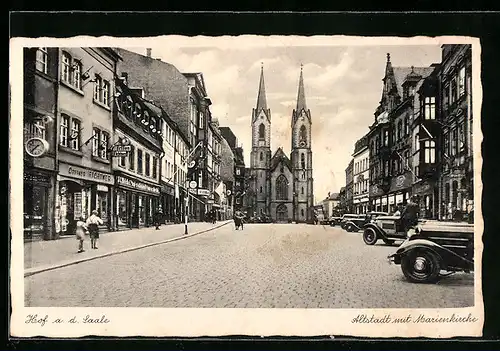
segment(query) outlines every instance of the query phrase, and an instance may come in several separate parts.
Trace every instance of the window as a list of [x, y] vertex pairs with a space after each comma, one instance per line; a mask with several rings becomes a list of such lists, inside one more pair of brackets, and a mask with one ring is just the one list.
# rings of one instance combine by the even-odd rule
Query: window
[[276, 199], [279, 200], [288, 200], [288, 182], [285, 176], [284, 175], [280, 175], [276, 180]]
[[304, 213], [305, 213], [303, 208], [302, 210], [301, 208], [301, 216], [304, 217]]
[[409, 134], [409, 127], [408, 118], [405, 117], [403, 121], [404, 121], [404, 134], [405, 136]]
[[36, 54], [36, 62], [35, 66], [37, 70], [46, 74], [47, 74], [48, 70], [48, 59], [47, 48], [45, 47], [41, 47], [37, 49]]
[[259, 157], [261, 162], [263, 159], [263, 152], [260, 152], [260, 156]]
[[301, 187], [301, 193], [303, 196], [304, 192], [304, 187]]
[[102, 79], [100, 76], [96, 75], [95, 79], [94, 94], [94, 100], [99, 102], [105, 105], [105, 106], [109, 106], [109, 102], [110, 84], [107, 80]]
[[64, 52], [62, 54], [62, 60], [61, 65], [62, 63], [61, 72], [61, 80], [67, 82], [67, 83], [71, 83], [70, 78], [70, 72], [71, 62], [72, 58], [71, 57], [68, 53]]
[[107, 133], [102, 131], [100, 131], [100, 157], [105, 160], [109, 159], [108, 158], [108, 145], [109, 137]]
[[237, 168], [236, 171], [236, 175], [241, 175], [241, 171], [240, 168]]
[[307, 140], [307, 131], [305, 126], [303, 124], [300, 129], [300, 141], [304, 141], [305, 143]]
[[450, 89], [450, 103], [453, 104], [457, 99], [457, 95], [458, 91], [457, 86], [457, 79], [454, 77], [451, 82]]
[[135, 148], [132, 144], [131, 146], [131, 149], [128, 156], [129, 160], [129, 168], [130, 170], [134, 170], [135, 168]]
[[45, 123], [41, 120], [36, 120], [27, 124], [27, 133], [28, 133], [30, 137], [38, 137], [44, 139], [46, 139], [46, 130]]
[[415, 140], [415, 144], [414, 147], [415, 151], [418, 151], [420, 148], [419, 132], [419, 128], [416, 128]]
[[80, 148], [80, 121], [76, 119], [72, 119], [71, 122], [71, 136], [70, 134], [71, 142], [71, 148], [74, 150], [79, 150]]
[[458, 78], [458, 91], [459, 97], [463, 96], [465, 93], [465, 66], [464, 66], [460, 68]]
[[435, 163], [435, 151], [436, 153], [435, 146], [435, 141], [431, 140], [426, 140], [424, 143], [424, 162], [427, 163]]
[[261, 194], [263, 191], [263, 189], [261, 185], [259, 190]]
[[443, 94], [443, 105], [444, 109], [447, 109], [449, 105], [450, 101], [449, 103], [450, 89], [450, 85], [448, 84], [444, 87]]
[[145, 174], [146, 176], [150, 176], [150, 155], [151, 154], [147, 153], [145, 155]]
[[389, 130], [386, 129], [384, 132], [383, 144], [384, 146], [388, 146], [389, 144]]
[[263, 123], [262, 122], [259, 126], [259, 140], [264, 140], [265, 138], [265, 127]]
[[458, 147], [460, 151], [463, 151], [465, 147], [465, 137], [464, 124], [463, 122], [459, 124], [458, 129]]
[[137, 173], [142, 174], [143, 172], [143, 153], [141, 149], [138, 149], [137, 152]]
[[397, 126], [397, 139], [400, 140], [402, 136], [402, 122], [400, 121], [398, 121]]
[[92, 155], [96, 157], [100, 156], [99, 155], [99, 129], [95, 128], [93, 130], [92, 149]]
[[305, 158], [305, 154], [303, 153], [301, 153], [301, 168], [304, 169], [306, 168]]
[[427, 120], [433, 120], [436, 118], [435, 113], [435, 97], [425, 97], [424, 102], [424, 118]]
[[199, 128], [202, 129], [203, 129], [204, 125], [204, 116], [203, 112], [199, 112]]
[[69, 127], [70, 121], [70, 117], [66, 115], [62, 115], [61, 117], [60, 132], [60, 145], [65, 146], [63, 147], [68, 147]]
[[452, 156], [456, 154], [457, 152], [457, 141], [458, 135], [457, 130], [458, 129], [454, 128], [451, 133], [451, 148], [450, 152]]
[[450, 151], [450, 135], [449, 133], [445, 133], [444, 136], [444, 151], [445, 155], [449, 153]]
[[389, 161], [384, 161], [384, 167], [383, 172], [384, 170], [384, 175], [385, 177], [389, 176]]
[[82, 65], [80, 61], [75, 60], [74, 59], [72, 68], [73, 70], [73, 76], [72, 80], [73, 84], [77, 89], [81, 90], [81, 79]]

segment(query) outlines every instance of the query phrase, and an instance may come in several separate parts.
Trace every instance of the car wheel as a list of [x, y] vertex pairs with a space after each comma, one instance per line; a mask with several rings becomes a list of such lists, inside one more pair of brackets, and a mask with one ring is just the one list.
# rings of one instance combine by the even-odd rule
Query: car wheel
[[363, 241], [368, 245], [373, 245], [377, 242], [378, 238], [377, 234], [373, 228], [368, 228], [364, 230], [363, 237]]
[[383, 239], [385, 240], [383, 240], [386, 245], [393, 245], [395, 241], [393, 240]]
[[439, 279], [440, 267], [440, 262], [438, 256], [432, 252], [427, 250], [413, 250], [402, 257], [401, 264], [401, 268], [404, 275], [410, 282], [419, 283], [434, 283]]

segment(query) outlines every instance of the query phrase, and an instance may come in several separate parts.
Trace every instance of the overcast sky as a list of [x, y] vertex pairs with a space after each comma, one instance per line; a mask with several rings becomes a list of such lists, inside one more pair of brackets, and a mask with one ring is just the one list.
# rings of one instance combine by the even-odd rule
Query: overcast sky
[[[251, 145], [251, 113], [256, 104], [261, 62], [263, 62], [268, 106], [272, 115], [272, 130], [271, 141], [273, 154], [280, 145], [289, 155], [291, 115], [296, 103], [300, 65], [303, 64], [304, 79], [307, 105], [312, 115], [312, 138], [315, 199], [319, 202], [329, 191], [336, 192], [345, 184], [345, 169], [350, 160], [355, 141], [364, 135], [374, 119], [374, 112], [380, 100], [387, 53], [391, 54], [392, 66], [426, 66], [441, 61], [441, 50], [439, 45], [427, 46], [406, 45], [400, 46], [293, 46], [293, 41], [270, 47], [268, 42], [259, 45], [254, 36], [247, 46], [244, 38], [239, 39], [234, 45], [225, 45], [222, 49], [215, 39], [205, 38], [198, 46], [188, 45], [189, 39], [169, 42], [168, 37], [157, 46], [149, 45], [152, 49], [152, 56], [174, 65], [182, 72], [203, 72], [208, 94], [213, 102], [211, 107], [212, 115], [218, 118], [221, 126], [230, 126], [244, 148], [246, 164], [249, 164]], [[127, 48], [145, 55], [146, 48]]]

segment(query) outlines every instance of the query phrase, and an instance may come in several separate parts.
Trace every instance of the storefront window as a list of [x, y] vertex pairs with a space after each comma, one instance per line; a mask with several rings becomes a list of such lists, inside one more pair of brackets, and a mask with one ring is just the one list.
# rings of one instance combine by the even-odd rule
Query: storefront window
[[108, 196], [108, 192], [99, 191], [97, 194], [98, 198], [98, 202], [97, 209], [99, 215], [105, 224], [107, 224], [108, 218], [108, 210], [107, 206], [108, 202], [107, 200]]
[[126, 192], [124, 191], [120, 191], [118, 192], [117, 193], [117, 197], [116, 201], [117, 205], [117, 217], [118, 225], [125, 226], [127, 225], [127, 215], [126, 196]]
[[140, 225], [144, 225], [145, 223], [145, 213], [146, 215], [145, 208], [146, 203], [145, 198], [145, 196], [139, 195], [138, 199], [139, 215], [139, 223]]
[[29, 238], [35, 235], [43, 235], [45, 230], [47, 195], [47, 188], [31, 184], [27, 185], [25, 184], [24, 191], [24, 229], [25, 237]]

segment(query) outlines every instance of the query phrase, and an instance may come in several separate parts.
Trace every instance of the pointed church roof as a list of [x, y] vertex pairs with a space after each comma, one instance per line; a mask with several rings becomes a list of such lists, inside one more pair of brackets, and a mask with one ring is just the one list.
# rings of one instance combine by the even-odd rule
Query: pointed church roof
[[271, 159], [270, 164], [270, 169], [273, 170], [280, 164], [278, 163], [284, 162], [290, 170], [292, 169], [292, 165], [290, 160], [284, 152], [282, 148], [280, 147], [279, 147], [274, 154]]
[[303, 108], [306, 112], [307, 110], [306, 101], [305, 97], [305, 93], [303, 77], [303, 67], [301, 63], [301, 66], [299, 82], [298, 90], [297, 101], [296, 111], [300, 112]]
[[256, 110], [259, 111], [262, 109], [266, 110], [268, 109], [265, 88], [264, 75], [263, 70], [263, 66], [261, 66], [261, 70], [259, 88], [257, 102], [256, 106]]

